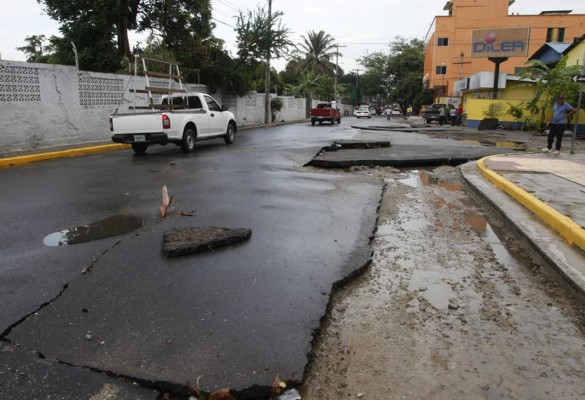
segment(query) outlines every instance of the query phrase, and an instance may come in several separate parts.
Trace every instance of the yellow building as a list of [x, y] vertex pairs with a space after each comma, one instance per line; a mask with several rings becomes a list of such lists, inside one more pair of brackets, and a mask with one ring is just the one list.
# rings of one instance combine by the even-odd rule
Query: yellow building
[[[464, 107], [467, 126], [477, 128], [481, 120], [486, 117], [486, 111], [493, 105], [500, 105], [502, 113], [497, 116], [500, 122], [506, 125], [511, 124], [517, 128], [528, 123], [538, 127], [538, 121], [549, 121], [552, 110], [552, 99], [547, 95], [542, 96], [538, 106], [544, 107], [544, 114], [531, 115], [525, 107], [536, 95], [536, 87], [532, 80], [524, 80], [518, 76], [502, 73], [499, 80], [499, 93], [497, 99], [492, 98], [492, 90], [493, 72], [484, 71], [464, 79], [468, 82], [466, 89], [462, 90]], [[585, 63], [585, 35], [564, 46], [565, 50], [557, 58], [566, 57], [567, 66], [577, 65], [581, 67], [581, 73], [585, 75], [583, 67]], [[569, 124], [578, 122], [577, 132], [585, 135], [585, 112], [581, 108], [578, 115]], [[516, 120], [511, 113], [513, 107], [517, 107], [523, 110], [523, 116]], [[578, 107], [577, 100], [571, 99], [569, 102], [571, 106]], [[550, 58], [540, 49], [535, 53], [543, 55], [543, 59]], [[541, 49], [547, 49], [549, 45], [544, 45]], [[581, 91], [585, 85], [580, 83]], [[574, 128], [569, 125], [571, 130]]]
[[550, 6], [553, 11], [543, 11], [537, 15], [509, 15], [509, 7], [516, 0], [448, 0], [443, 9], [449, 13], [445, 16], [436, 16], [427, 35], [423, 80], [425, 87], [434, 91], [436, 97], [454, 95], [454, 83], [463, 77], [467, 77], [483, 71], [494, 71], [495, 63], [486, 58], [472, 57], [473, 31], [510, 28], [528, 28], [527, 45], [525, 49], [526, 56], [512, 57], [500, 64], [500, 72], [514, 74], [517, 68], [523, 67], [529, 56], [546, 42], [563, 42], [572, 43], [574, 38], [585, 34], [585, 14], [571, 14], [569, 10], [554, 10], [554, 1]]

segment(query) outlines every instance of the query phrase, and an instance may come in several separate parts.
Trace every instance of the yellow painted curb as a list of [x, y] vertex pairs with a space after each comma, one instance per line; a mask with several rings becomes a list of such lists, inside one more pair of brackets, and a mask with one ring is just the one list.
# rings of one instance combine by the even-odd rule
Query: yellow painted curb
[[489, 156], [481, 159], [476, 162], [477, 167], [483, 176], [490, 181], [497, 187], [502, 190], [540, 218], [547, 224], [564, 238], [568, 243], [576, 246], [585, 251], [585, 230], [571, 219], [563, 215], [534, 196], [515, 185], [500, 175], [491, 170], [485, 165], [484, 160], [488, 159], [495, 156]]
[[69, 157], [74, 157], [101, 152], [117, 150], [128, 148], [130, 145], [122, 144], [109, 144], [105, 145], [101, 145], [81, 148], [65, 150], [29, 155], [4, 158], [0, 158], [0, 167], [6, 167], [22, 165], [41, 161]]

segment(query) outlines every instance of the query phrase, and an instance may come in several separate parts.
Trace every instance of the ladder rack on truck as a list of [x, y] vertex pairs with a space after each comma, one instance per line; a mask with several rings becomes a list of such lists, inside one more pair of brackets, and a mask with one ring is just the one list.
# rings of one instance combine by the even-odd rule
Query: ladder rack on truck
[[[136, 96], [134, 96], [134, 104], [130, 108], [136, 110], [140, 109], [161, 110], [183, 109], [187, 107], [183, 104], [173, 104], [171, 95], [174, 93], [186, 93], [187, 91], [183, 86], [179, 68], [179, 63], [175, 61], [166, 60], [142, 54], [135, 55], [134, 70], [134, 88], [129, 92], [148, 94], [149, 106], [136, 106]], [[156, 71], [149, 71], [147, 67], [147, 61], [161, 64], [168, 65], [168, 73]], [[157, 78], [163, 78], [168, 79], [168, 88], [151, 86], [150, 77]], [[142, 68], [142, 73], [145, 78], [146, 82], [144, 89], [137, 89], [136, 85], [138, 74], [139, 64]], [[154, 102], [153, 94], [169, 95], [169, 99], [168, 104], [158, 104]], [[178, 85], [178, 89], [172, 86], [176, 81]]]

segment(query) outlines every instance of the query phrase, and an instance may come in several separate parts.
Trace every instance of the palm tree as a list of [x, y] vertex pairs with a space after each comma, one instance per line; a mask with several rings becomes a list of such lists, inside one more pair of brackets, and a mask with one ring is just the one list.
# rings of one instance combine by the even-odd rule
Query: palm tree
[[320, 74], [328, 76], [332, 76], [335, 72], [335, 64], [333, 60], [336, 55], [338, 49], [333, 38], [322, 30], [318, 32], [309, 31], [307, 37], [301, 36], [304, 42], [299, 44], [295, 55], [291, 63], [297, 70], [306, 72], [311, 71], [316, 74]]
[[300, 74], [296, 85], [287, 85], [287, 89], [291, 90], [295, 96], [304, 96], [310, 94], [314, 97], [313, 95], [317, 95], [317, 97], [323, 95], [325, 91], [324, 84], [324, 78], [321, 74], [316, 75], [311, 71]]

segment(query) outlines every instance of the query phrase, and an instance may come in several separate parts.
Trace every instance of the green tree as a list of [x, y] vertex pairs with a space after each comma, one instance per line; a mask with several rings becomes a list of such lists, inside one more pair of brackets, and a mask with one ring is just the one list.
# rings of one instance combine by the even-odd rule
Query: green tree
[[283, 13], [278, 11], [274, 12], [270, 16], [264, 7], [259, 6], [255, 11], [248, 11], [247, 14], [240, 12], [237, 21], [236, 26], [238, 54], [239, 59], [247, 65], [254, 66], [268, 58], [279, 58], [283, 57], [288, 53], [288, 49], [293, 43], [287, 38], [290, 33], [289, 29], [283, 25], [281, 20]]
[[319, 97], [327, 93], [325, 83], [325, 77], [319, 74], [315, 75], [314, 71], [308, 71], [300, 74], [295, 85], [288, 85], [288, 89], [296, 96], [305, 96], [310, 94], [313, 97]]
[[45, 62], [47, 58], [46, 52], [52, 50], [43, 46], [46, 40], [45, 35], [33, 35], [31, 36], [27, 36], [25, 40], [28, 44], [22, 47], [18, 47], [17, 50], [24, 52], [27, 57], [26, 62]]
[[211, 10], [210, 0], [177, 0], [173, 1], [161, 0], [38, 0], [44, 7], [48, 15], [61, 24], [60, 29], [64, 40], [56, 47], [57, 59], [62, 60], [70, 58], [66, 53], [72, 54], [71, 47], [63, 44], [73, 42], [78, 49], [81, 68], [107, 72], [119, 70], [121, 60], [132, 58], [128, 37], [128, 31], [148, 32], [161, 38], [161, 46], [172, 52], [179, 59], [190, 60], [191, 64], [201, 66], [208, 59], [208, 55], [224, 43], [212, 37]]
[[[94, 53], [101, 51], [114, 51], [120, 61], [124, 57], [130, 57], [130, 50], [128, 36], [128, 29], [137, 29], [137, 18], [142, 2], [138, 0], [37, 0], [40, 4], [44, 5], [44, 9], [51, 18], [62, 24], [60, 30], [67, 42], [73, 41], [80, 52], [84, 53], [84, 57], [80, 56], [80, 66], [86, 63], [81, 61], [86, 58], [87, 53], [83, 49], [90, 49]], [[102, 58], [110, 55], [101, 53]]]
[[364, 66], [364, 73], [359, 76], [359, 85], [364, 96], [367, 98], [371, 99], [370, 102], [376, 102], [380, 106], [388, 100], [391, 88], [387, 76], [387, 69], [388, 57], [381, 52], [375, 52], [359, 59], [358, 61], [363, 68]]
[[[580, 74], [582, 67], [577, 65], [569, 66], [566, 65], [568, 57], [564, 56], [554, 67], [550, 67], [538, 60], [529, 60], [526, 64], [529, 66], [522, 72], [521, 77], [531, 79], [535, 81], [535, 95], [526, 107], [531, 113], [533, 117], [540, 114], [538, 123], [543, 126], [545, 117], [545, 111], [547, 107], [551, 107], [559, 94], [564, 94], [565, 98], [573, 100], [572, 104], [576, 104], [575, 100], [577, 99], [580, 85], [572, 81], [572, 76]], [[544, 100], [544, 106], [541, 106], [541, 100]]]
[[391, 53], [388, 59], [387, 70], [387, 82], [389, 90], [389, 99], [390, 101], [399, 103], [404, 112], [409, 105], [413, 106], [415, 110], [419, 109], [421, 105], [428, 101], [428, 93], [422, 90], [422, 84], [424, 61], [424, 42], [416, 38], [408, 40], [401, 37], [397, 37], [391, 46]]
[[398, 37], [392, 42], [390, 56], [378, 51], [358, 60], [364, 68], [364, 73], [359, 76], [359, 90], [366, 97], [380, 103], [398, 103], [404, 113], [410, 104], [417, 110], [423, 102], [428, 101], [428, 93], [422, 90], [422, 80], [424, 61], [424, 43], [418, 39], [408, 39]]
[[332, 76], [336, 73], [335, 69], [336, 65], [333, 61], [337, 54], [337, 47], [334, 38], [322, 30], [318, 32], [309, 31], [306, 37], [302, 35], [303, 42], [297, 45], [293, 55], [293, 59], [289, 62], [295, 71], [302, 72], [313, 71], [314, 73], [328, 76]]

